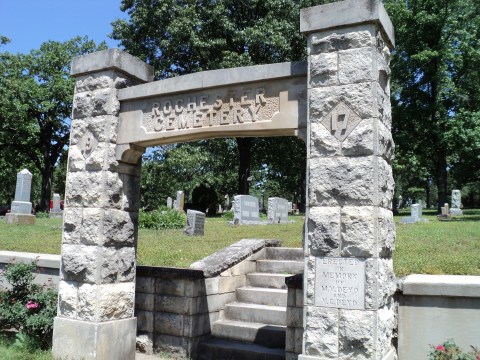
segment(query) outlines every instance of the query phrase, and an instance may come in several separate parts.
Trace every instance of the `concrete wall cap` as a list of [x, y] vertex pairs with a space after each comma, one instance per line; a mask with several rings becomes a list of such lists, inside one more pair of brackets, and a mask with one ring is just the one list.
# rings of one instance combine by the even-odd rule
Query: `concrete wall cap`
[[36, 261], [38, 267], [43, 267], [47, 268], [60, 269], [60, 255], [47, 254], [31, 253], [24, 252], [6, 251], [0, 251], [0, 263], [4, 263], [7, 264], [13, 261], [17, 263], [29, 263], [33, 261]]
[[414, 274], [406, 277], [403, 281], [402, 287], [404, 295], [415, 295], [438, 296], [465, 297], [480, 297], [480, 276], [447, 275], [432, 275]]
[[391, 47], [395, 47], [394, 30], [393, 25], [381, 1], [377, 0], [348, 0], [301, 9], [300, 18], [300, 31], [305, 34], [338, 28], [342, 28], [367, 23], [375, 23], [380, 27]]
[[205, 71], [166, 79], [119, 90], [118, 95], [119, 100], [123, 101], [163, 95], [182, 92], [206, 89], [215, 87], [241, 84], [243, 83], [256, 82], [289, 77], [307, 76], [307, 62], [289, 62], [233, 68]]
[[75, 77], [78, 76], [113, 69], [117, 70], [143, 82], [149, 82], [153, 80], [153, 67], [149, 65], [137, 58], [119, 49], [115, 48], [96, 52], [76, 57], [72, 60], [71, 69], [71, 75]]

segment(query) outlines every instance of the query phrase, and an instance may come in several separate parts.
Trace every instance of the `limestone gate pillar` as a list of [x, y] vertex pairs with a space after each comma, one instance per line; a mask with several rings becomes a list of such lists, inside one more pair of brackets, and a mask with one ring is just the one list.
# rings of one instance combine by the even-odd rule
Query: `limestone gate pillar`
[[116, 160], [126, 150], [116, 145], [118, 116], [121, 107], [116, 93], [120, 89], [152, 80], [152, 71], [149, 66], [127, 54], [113, 49], [75, 58], [72, 64], [72, 75], [76, 77], [76, 84], [71, 131], [65, 201], [63, 238], [62, 243], [61, 280], [59, 284], [59, 306], [54, 325], [53, 354], [56, 359], [135, 359], [136, 321], [134, 317], [135, 279], [135, 261], [139, 196], [139, 184], [141, 148], [137, 152], [129, 150], [128, 163]]
[[305, 295], [303, 351], [298, 359], [396, 359], [392, 344], [392, 333], [394, 325], [394, 313], [392, 296], [395, 286], [391, 254], [395, 239], [395, 229], [391, 209], [393, 182], [390, 163], [393, 152], [389, 95], [389, 49], [393, 44], [393, 28], [380, 0], [350, 0], [301, 10], [301, 30], [308, 38], [308, 60], [309, 68], [308, 91], [308, 196], [309, 200], [305, 238], [306, 265], [305, 270]]

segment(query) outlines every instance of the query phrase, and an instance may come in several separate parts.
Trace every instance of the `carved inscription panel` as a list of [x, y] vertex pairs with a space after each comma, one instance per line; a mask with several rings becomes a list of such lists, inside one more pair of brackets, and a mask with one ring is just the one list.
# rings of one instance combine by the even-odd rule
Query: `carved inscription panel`
[[304, 78], [283, 78], [270, 81], [265, 81], [203, 89], [186, 92], [169, 93], [142, 99], [122, 100], [118, 135], [119, 143], [134, 143], [141, 146], [150, 146], [217, 137], [240, 136], [263, 136], [296, 135], [296, 130], [306, 128], [306, 86]]
[[315, 305], [319, 306], [328, 307], [350, 309], [364, 309], [365, 303], [365, 263], [363, 259], [352, 258], [318, 257], [316, 261], [315, 298]]
[[201, 93], [185, 96], [171, 96], [155, 99], [144, 114], [143, 125], [148, 132], [157, 132], [186, 129], [247, 123], [269, 120], [279, 111], [279, 97], [270, 97], [266, 95], [266, 89], [261, 87], [255, 88], [245, 88], [241, 90], [219, 92], [215, 94]]
[[340, 141], [343, 142], [345, 139], [351, 132], [360, 122], [362, 120], [359, 116], [343, 102], [339, 102], [327, 115], [321, 122], [331, 133], [334, 136]]

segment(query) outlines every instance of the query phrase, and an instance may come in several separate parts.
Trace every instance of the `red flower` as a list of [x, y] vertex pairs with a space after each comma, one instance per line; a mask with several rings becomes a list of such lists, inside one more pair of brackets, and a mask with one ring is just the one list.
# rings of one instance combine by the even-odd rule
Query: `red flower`
[[446, 350], [444, 346], [443, 345], [439, 345], [434, 349], [441, 351], [441, 352], [445, 352]]

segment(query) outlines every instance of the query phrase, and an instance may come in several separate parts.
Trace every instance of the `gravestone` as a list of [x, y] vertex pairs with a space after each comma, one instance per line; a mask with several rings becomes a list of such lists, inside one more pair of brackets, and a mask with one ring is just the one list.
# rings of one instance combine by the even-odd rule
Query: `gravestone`
[[13, 225], [30, 224], [34, 224], [36, 217], [32, 213], [32, 204], [30, 201], [30, 197], [32, 178], [32, 174], [26, 169], [25, 169], [17, 173], [17, 178], [15, 194], [15, 199], [11, 205], [11, 212], [6, 214], [6, 222]]
[[288, 212], [291, 213], [293, 212], [292, 203], [293, 202], [288, 202]]
[[54, 193], [53, 198], [53, 206], [51, 210], [50, 211], [49, 217], [62, 217], [63, 215], [63, 210], [61, 209], [60, 202], [60, 195], [56, 193]]
[[418, 222], [428, 222], [428, 219], [422, 218], [422, 208], [421, 204], [412, 204], [411, 207], [411, 215], [408, 217], [402, 217], [401, 222], [403, 224], [410, 224]]
[[205, 218], [206, 214], [202, 212], [188, 209], [187, 212], [187, 216], [186, 227], [184, 231], [184, 235], [197, 236], [204, 236], [204, 232]]
[[260, 224], [259, 211], [259, 203], [257, 198], [253, 196], [247, 195], [235, 195], [234, 198], [233, 209], [234, 207], [234, 217], [233, 224]]
[[463, 211], [461, 209], [462, 206], [461, 201], [461, 191], [459, 190], [452, 190], [451, 197], [451, 202], [450, 215], [454, 216], [458, 216], [463, 215]]
[[173, 205], [173, 199], [171, 197], [167, 197], [167, 208], [171, 209]]
[[287, 200], [282, 198], [277, 197], [268, 198], [268, 220], [267, 220], [269, 224], [284, 223], [288, 223], [288, 214], [289, 204]]
[[176, 209], [179, 211], [183, 211], [184, 207], [184, 192], [182, 191], [177, 191], [176, 202]]

